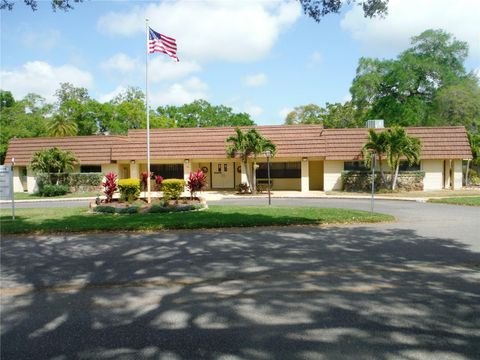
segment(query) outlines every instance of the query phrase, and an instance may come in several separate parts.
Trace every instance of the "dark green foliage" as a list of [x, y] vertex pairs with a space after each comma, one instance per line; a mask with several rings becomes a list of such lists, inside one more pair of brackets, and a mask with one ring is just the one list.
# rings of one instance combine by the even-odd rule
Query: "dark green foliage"
[[121, 214], [135, 214], [139, 212], [139, 207], [135, 206], [128, 206], [130, 207], [120, 208], [116, 208], [116, 213]]
[[304, 13], [318, 22], [326, 15], [339, 13], [343, 7], [353, 3], [363, 8], [364, 16], [370, 18], [387, 14], [389, 0], [299, 0], [303, 8]]
[[105, 213], [112, 214], [116, 212], [116, 210], [114, 207], [110, 206], [98, 205], [100, 206], [98, 206], [94, 208], [94, 212], [103, 213]]
[[181, 179], [168, 179], [163, 181], [162, 186], [163, 193], [165, 201], [172, 200], [178, 200], [180, 196], [184, 190], [185, 186], [185, 181]]
[[64, 195], [68, 192], [69, 189], [67, 185], [55, 185], [48, 184], [43, 186], [43, 187], [39, 189], [39, 195], [46, 197], [52, 197]]
[[163, 213], [178, 212], [182, 212], [196, 210], [202, 209], [204, 206], [200, 204], [196, 204], [176, 206], [165, 206], [158, 204], [156, 204], [151, 206], [149, 210], [150, 213]]
[[83, 191], [87, 191], [99, 188], [101, 185], [103, 177], [103, 173], [68, 173], [68, 184], [72, 192]]
[[[53, 11], [59, 10], [66, 11], [74, 9], [73, 3], [80, 3], [84, 0], [50, 0], [50, 4]], [[12, 10], [15, 4], [15, 0], [1, 0], [0, 5], [0, 9]], [[38, 8], [39, 0], [24, 0], [22, 1], [35, 12]]]

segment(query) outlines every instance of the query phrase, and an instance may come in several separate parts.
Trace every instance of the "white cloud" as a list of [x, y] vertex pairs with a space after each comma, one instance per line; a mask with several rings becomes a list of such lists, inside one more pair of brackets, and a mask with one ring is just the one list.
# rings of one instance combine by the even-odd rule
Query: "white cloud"
[[149, 96], [152, 108], [162, 105], [182, 105], [198, 99], [208, 99], [208, 93], [207, 95], [208, 86], [197, 77], [193, 77], [181, 83], [175, 83], [168, 88], [163, 90], [150, 93]]
[[105, 94], [101, 95], [98, 100], [103, 103], [106, 102], [108, 102], [113, 99], [118, 95], [124, 92], [127, 88], [123, 86], [119, 85], [121, 86], [117, 86], [112, 92]]
[[2, 82], [2, 88], [7, 89], [12, 92], [15, 98], [22, 98], [28, 93], [36, 93], [46, 98], [47, 101], [51, 102], [55, 100], [54, 93], [59, 87], [60, 82], [68, 82], [78, 87], [90, 87], [93, 83], [93, 76], [87, 71], [83, 71], [72, 65], [64, 65], [56, 67], [42, 61], [33, 61], [26, 63], [20, 67], [12, 70], [1, 70], [0, 75]]
[[137, 60], [131, 58], [127, 55], [123, 53], [117, 53], [108, 59], [104, 61], [100, 64], [100, 67], [105, 70], [111, 70], [118, 71], [124, 73], [129, 72], [135, 69], [139, 65]]
[[475, 75], [478, 79], [480, 82], [480, 66], [478, 67], [473, 71]]
[[27, 47], [37, 49], [39, 48], [45, 51], [47, 51], [51, 49], [57, 45], [60, 39], [60, 32], [57, 30], [35, 31], [29, 28], [22, 30], [23, 34], [21, 38], [22, 43]]
[[186, 61], [174, 62], [171, 58], [164, 56], [153, 57], [150, 62], [149, 67], [149, 80], [153, 83], [159, 82], [167, 80], [173, 80], [182, 78], [196, 72], [199, 72], [201, 69], [200, 65], [194, 61]]
[[289, 113], [294, 109], [286, 107], [284, 108], [282, 108], [278, 113], [278, 114], [281, 118], [283, 121]]
[[317, 66], [318, 65], [322, 62], [323, 58], [320, 52], [319, 51], [315, 51], [310, 55], [308, 63], [308, 67], [312, 68]]
[[247, 103], [244, 107], [244, 111], [250, 115], [250, 116], [255, 117], [263, 113], [263, 109], [259, 106], [251, 103]]
[[109, 35], [132, 36], [144, 32], [144, 19], [147, 14], [150, 19], [150, 26], [154, 29], [169, 36], [176, 37], [180, 61], [185, 58], [198, 61], [209, 60], [222, 60], [244, 62], [257, 60], [265, 56], [276, 42], [281, 32], [296, 21], [301, 15], [301, 7], [297, 1], [283, 2], [220, 1], [216, 0], [196, 1], [175, 0], [161, 3], [134, 7], [128, 12], [111, 12], [100, 18], [97, 25], [100, 31]]
[[267, 80], [267, 76], [263, 73], [259, 73], [257, 74], [249, 75], [245, 77], [244, 77], [242, 81], [244, 85], [251, 87], [258, 87], [263, 85], [266, 84]]
[[359, 40], [372, 55], [383, 55], [386, 50], [398, 52], [408, 47], [410, 38], [430, 28], [437, 29], [441, 28], [453, 34], [457, 39], [469, 42], [471, 56], [480, 59], [480, 23], [478, 19], [480, 12], [480, 1], [472, 0], [390, 0], [388, 14], [384, 19], [380, 18], [369, 19], [363, 17], [362, 9], [356, 6], [349, 10], [341, 22], [341, 27], [350, 33], [353, 38]]

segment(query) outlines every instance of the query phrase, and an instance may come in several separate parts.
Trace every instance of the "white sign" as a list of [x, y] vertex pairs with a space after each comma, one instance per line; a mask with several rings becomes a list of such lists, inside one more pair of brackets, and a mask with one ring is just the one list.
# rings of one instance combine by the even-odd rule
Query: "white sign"
[[13, 182], [13, 176], [11, 167], [9, 166], [0, 165], [0, 200], [11, 200], [13, 193], [13, 188], [12, 190]]
[[14, 203], [13, 180], [13, 171], [11, 166], [0, 165], [0, 200], [11, 200], [12, 208], [12, 218], [15, 219], [15, 207]]

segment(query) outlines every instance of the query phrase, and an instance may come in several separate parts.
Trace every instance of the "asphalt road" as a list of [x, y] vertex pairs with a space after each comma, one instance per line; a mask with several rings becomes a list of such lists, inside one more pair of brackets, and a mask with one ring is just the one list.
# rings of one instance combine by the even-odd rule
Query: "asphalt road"
[[[479, 359], [480, 352], [480, 208], [393, 201], [377, 202], [376, 210], [397, 216], [398, 222], [379, 225], [271, 228], [187, 232], [135, 233], [7, 237], [2, 238], [1, 269], [2, 273], [1, 359], [315, 359]], [[303, 205], [369, 209], [369, 201], [315, 199], [275, 199], [274, 204]], [[241, 199], [242, 204], [265, 201]], [[239, 200], [223, 200], [222, 203], [234, 203]]]

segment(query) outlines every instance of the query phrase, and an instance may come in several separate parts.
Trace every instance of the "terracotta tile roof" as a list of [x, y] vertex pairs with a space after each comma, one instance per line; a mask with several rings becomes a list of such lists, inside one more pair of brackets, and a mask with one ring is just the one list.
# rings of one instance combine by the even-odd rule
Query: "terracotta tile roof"
[[[146, 130], [130, 130], [128, 136], [85, 136], [58, 138], [30, 138], [12, 139], [9, 144], [6, 159], [8, 163], [13, 156], [17, 165], [27, 165], [35, 151], [56, 146], [62, 149], [73, 151], [83, 164], [103, 164], [118, 160], [129, 160], [146, 159]], [[276, 126], [258, 126], [254, 127], [263, 135], [272, 140], [277, 146], [277, 157], [323, 157], [327, 160], [361, 160], [361, 149], [367, 138], [368, 130], [364, 128], [348, 129], [324, 129], [319, 125], [305, 125], [291, 126], [280, 125]], [[214, 159], [225, 159], [225, 141], [227, 137], [234, 134], [234, 127], [218, 127], [214, 128], [191, 128], [151, 129], [151, 160], [168, 159], [197, 159], [201, 158]], [[468, 142], [465, 127], [426, 127], [424, 128], [406, 128], [408, 134], [419, 137], [422, 142], [422, 159], [471, 159], [472, 155]]]
[[[225, 147], [225, 140], [234, 133], [235, 127], [217, 127], [213, 128], [189, 128], [151, 129], [151, 159], [168, 159], [201, 158], [222, 159], [226, 158]], [[323, 156], [325, 150], [325, 144], [324, 139], [321, 135], [323, 129], [322, 125], [301, 125], [299, 126], [254, 126], [260, 133], [274, 142], [277, 146], [277, 157]], [[141, 130], [130, 130], [128, 136], [131, 140], [130, 144], [114, 145], [113, 160], [146, 159], [146, 130]], [[243, 127], [244, 130], [252, 127]]]
[[112, 144], [129, 141], [126, 137], [118, 136], [107, 136], [99, 135], [97, 136], [82, 136], [60, 137], [15, 138], [10, 140], [6, 156], [6, 162], [8, 165], [14, 156], [16, 165], [24, 166], [29, 164], [34, 153], [45, 148], [57, 147], [63, 150], [67, 150], [72, 151], [79, 160], [81, 164], [97, 165], [111, 162]]
[[[466, 130], [462, 125], [455, 127], [418, 127], [406, 128], [407, 134], [420, 138], [422, 145], [421, 159], [471, 159], [472, 155], [468, 140]], [[324, 135], [326, 142], [326, 160], [357, 160], [361, 159], [361, 149], [367, 138], [368, 134], [368, 129], [362, 128], [354, 129], [325, 129]]]

